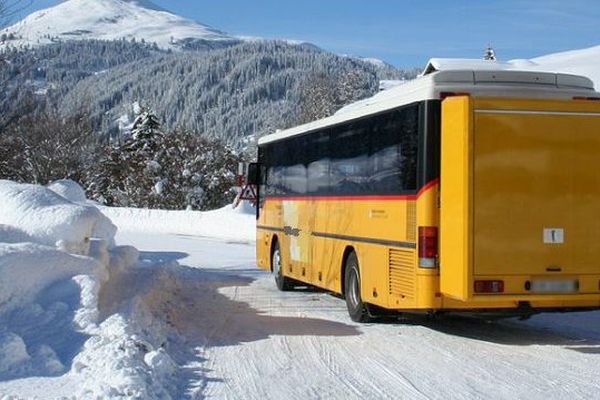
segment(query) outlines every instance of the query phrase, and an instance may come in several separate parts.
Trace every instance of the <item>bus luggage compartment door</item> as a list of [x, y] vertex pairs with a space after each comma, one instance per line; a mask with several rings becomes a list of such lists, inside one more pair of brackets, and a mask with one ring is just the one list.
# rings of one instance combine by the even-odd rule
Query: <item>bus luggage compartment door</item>
[[[600, 103], [579, 101], [487, 99], [462, 99], [463, 124], [442, 133], [442, 146], [445, 134], [458, 136], [460, 129], [466, 138], [450, 138], [448, 144], [458, 141], [462, 146], [460, 151], [442, 147], [442, 229], [441, 271], [442, 293], [464, 300], [476, 295], [475, 287], [485, 291], [491, 290], [503, 294], [522, 295], [547, 292], [578, 292], [578, 285], [567, 285], [582, 275], [599, 273], [600, 245], [600, 174], [598, 166], [600, 150]], [[450, 219], [449, 229], [461, 227], [447, 215], [444, 222], [444, 206], [458, 208], [447, 203], [456, 200], [464, 206], [461, 210], [464, 221], [458, 240], [453, 240], [452, 232], [445, 230], [443, 224]], [[460, 275], [461, 285], [456, 285], [457, 277], [445, 277], [445, 250], [457, 245], [464, 250], [462, 265], [450, 265], [449, 270]], [[444, 189], [451, 183], [444, 180], [444, 168], [457, 168], [448, 162], [461, 161], [459, 171], [448, 175], [463, 188], [444, 199]], [[502, 286], [476, 285], [476, 282], [502, 282]], [[444, 149], [450, 152], [444, 165]]]

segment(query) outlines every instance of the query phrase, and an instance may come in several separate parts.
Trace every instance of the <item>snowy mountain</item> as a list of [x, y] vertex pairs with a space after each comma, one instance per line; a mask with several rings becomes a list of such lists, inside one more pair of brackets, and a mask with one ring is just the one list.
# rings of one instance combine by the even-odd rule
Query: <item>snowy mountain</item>
[[[595, 46], [589, 48], [563, 52], [543, 56], [531, 59], [523, 65], [524, 68], [540, 70], [552, 72], [563, 72], [586, 76], [591, 79], [594, 83], [596, 90], [600, 92], [600, 46]], [[517, 63], [521, 60], [513, 60], [512, 63]]]
[[34, 12], [16, 24], [0, 31], [0, 49], [10, 46], [19, 48], [23, 46], [37, 46], [59, 41], [92, 39], [105, 40], [117, 40], [122, 39], [142, 41], [153, 43], [164, 49], [172, 49], [206, 47], [219, 47], [240, 42], [241, 40], [213, 28], [179, 16], [161, 8], [147, 0], [68, 0], [54, 7]]

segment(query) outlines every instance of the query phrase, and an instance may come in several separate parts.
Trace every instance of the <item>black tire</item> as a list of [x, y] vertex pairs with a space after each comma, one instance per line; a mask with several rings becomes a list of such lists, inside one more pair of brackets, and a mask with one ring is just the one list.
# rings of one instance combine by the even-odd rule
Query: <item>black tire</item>
[[274, 275], [277, 288], [281, 291], [289, 291], [294, 288], [293, 281], [283, 275], [281, 259], [281, 254], [280, 247], [277, 241], [273, 245], [271, 256], [271, 270]]
[[356, 253], [352, 252], [348, 256], [345, 263], [344, 290], [344, 294], [349, 315], [352, 320], [356, 322], [368, 322], [372, 319], [367, 304], [363, 303], [360, 293], [361, 286], [360, 279], [359, 265]]

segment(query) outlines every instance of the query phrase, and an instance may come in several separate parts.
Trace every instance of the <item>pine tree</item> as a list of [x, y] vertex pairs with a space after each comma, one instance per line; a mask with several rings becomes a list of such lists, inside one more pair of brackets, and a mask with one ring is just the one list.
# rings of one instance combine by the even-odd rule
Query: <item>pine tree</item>
[[126, 166], [128, 172], [125, 178], [125, 189], [134, 206], [146, 207], [152, 204], [151, 196], [161, 195], [155, 189], [157, 184], [162, 180], [161, 173], [161, 166], [157, 159], [157, 156], [164, 142], [164, 137], [158, 117], [148, 108], [142, 107], [140, 115], [134, 121], [130, 137], [126, 139], [123, 145], [123, 161]]
[[158, 135], [162, 135], [160, 122], [157, 116], [149, 109], [142, 106], [140, 115], [138, 115], [134, 121], [131, 133], [134, 143], [142, 145], [151, 144]]
[[127, 180], [127, 166], [123, 157], [122, 150], [119, 146], [108, 145], [99, 156], [94, 166], [87, 169], [87, 174], [85, 178], [86, 190], [88, 198], [93, 199], [105, 205], [112, 206], [126, 206], [130, 204], [128, 200], [128, 195], [125, 189]]

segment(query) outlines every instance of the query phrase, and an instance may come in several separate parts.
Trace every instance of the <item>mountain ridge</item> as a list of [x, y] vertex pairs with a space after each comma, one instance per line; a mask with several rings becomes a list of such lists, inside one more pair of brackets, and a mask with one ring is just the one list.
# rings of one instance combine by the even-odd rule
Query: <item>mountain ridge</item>
[[117, 40], [122, 39], [143, 41], [156, 44], [160, 49], [175, 50], [193, 46], [194, 41], [211, 48], [240, 43], [244, 40], [209, 26], [183, 17], [162, 8], [148, 0], [68, 0], [53, 7], [35, 11], [16, 23], [0, 31], [0, 36], [5, 39], [0, 42], [0, 49], [9, 47], [16, 48], [34, 47], [61, 41], [94, 39], [99, 40]]

